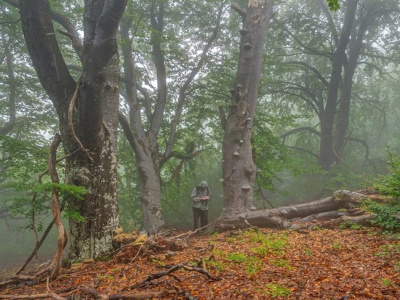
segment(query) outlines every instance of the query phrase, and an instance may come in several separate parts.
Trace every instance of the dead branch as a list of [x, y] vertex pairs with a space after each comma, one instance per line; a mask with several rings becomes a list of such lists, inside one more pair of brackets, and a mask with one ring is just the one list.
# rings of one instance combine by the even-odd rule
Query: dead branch
[[[58, 232], [57, 243], [57, 250], [54, 258], [52, 264], [52, 272], [51, 277], [54, 278], [59, 274], [61, 268], [62, 254], [67, 242], [67, 235], [63, 224], [61, 218], [59, 196], [59, 189], [53, 185], [52, 191], [52, 195], [51, 199], [53, 219], [57, 227]], [[56, 134], [50, 148], [49, 161], [48, 159], [49, 172], [51, 179], [52, 183], [55, 184], [59, 183], [59, 179], [56, 168], [56, 153], [57, 149], [61, 142], [61, 136], [58, 134]]]
[[214, 277], [204, 270], [203, 269], [191, 267], [186, 265], [182, 263], [181, 263], [171, 267], [171, 268], [166, 271], [154, 274], [149, 275], [146, 279], [141, 282], [130, 287], [130, 289], [132, 289], [140, 287], [147, 283], [148, 283], [153, 280], [158, 279], [162, 277], [167, 275], [172, 276], [170, 274], [178, 270], [183, 269], [189, 271], [195, 271], [205, 275], [210, 279], [216, 281], [221, 279]]
[[180, 234], [170, 239], [172, 240], [185, 236], [186, 236], [185, 240], [186, 240], [191, 236], [202, 230], [211, 226], [215, 224], [215, 220], [214, 222], [212, 222], [208, 224], [193, 231], [185, 232], [187, 233]]
[[93, 159], [90, 154], [88, 150], [84, 147], [82, 143], [77, 136], [74, 129], [73, 122], [73, 110], [75, 106], [76, 101], [78, 97], [79, 85], [80, 79], [77, 83], [76, 88], [72, 97], [70, 103], [68, 111], [68, 126], [72, 136], [79, 146], [80, 149], [84, 152], [85, 152], [91, 162], [93, 162]]
[[236, 3], [232, 3], [231, 6], [231, 8], [235, 11], [244, 19], [246, 18], [247, 12], [246, 10], [241, 7], [237, 4]]
[[42, 294], [24, 295], [16, 295], [18, 296], [10, 295], [0, 295], [0, 299], [31, 299], [50, 298], [58, 300], [66, 300], [66, 298], [61, 297], [54, 293], [45, 293], [47, 294]]
[[[42, 236], [40, 240], [36, 243], [35, 247], [25, 262], [17, 271], [14, 276], [15, 276], [21, 273], [29, 263], [36, 254], [37, 252], [40, 248], [47, 236], [51, 230], [54, 224], [54, 220], [52, 220], [49, 224], [45, 231], [44, 231]], [[66, 201], [67, 200], [63, 199], [60, 209], [62, 211], [65, 205]]]
[[221, 280], [220, 278], [216, 277], [214, 277], [208, 273], [208, 272], [203, 269], [189, 266], [184, 265], [183, 268], [184, 269], [188, 271], [193, 271], [198, 272], [204, 275], [205, 275], [210, 279], [214, 281], [218, 281]]
[[17, 296], [11, 295], [0, 295], [0, 299], [32, 299], [47, 298], [51, 298], [57, 300], [66, 300], [66, 298], [60, 296], [50, 290], [49, 279], [50, 278], [47, 278], [46, 287], [48, 293], [47, 294], [21, 295], [15, 295]]

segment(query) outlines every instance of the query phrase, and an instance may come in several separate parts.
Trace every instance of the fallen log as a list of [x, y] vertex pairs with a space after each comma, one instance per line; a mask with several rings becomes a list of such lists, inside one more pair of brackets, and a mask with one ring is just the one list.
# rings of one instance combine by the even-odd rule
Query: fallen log
[[367, 196], [360, 193], [343, 190], [335, 192], [332, 196], [315, 201], [265, 210], [253, 211], [235, 215], [225, 215], [216, 221], [215, 230], [222, 231], [233, 229], [246, 228], [253, 226], [268, 228], [292, 228], [292, 220], [303, 221], [333, 219], [340, 219], [346, 216], [351, 215], [351, 211], [360, 206]]
[[287, 219], [302, 218], [307, 216], [324, 212], [337, 210], [340, 209], [348, 209], [353, 208], [359, 206], [366, 199], [366, 195], [359, 193], [346, 190], [340, 190], [335, 192], [332, 196], [318, 200], [300, 204], [286, 206], [280, 207], [273, 209], [267, 210], [272, 214], [274, 214]]

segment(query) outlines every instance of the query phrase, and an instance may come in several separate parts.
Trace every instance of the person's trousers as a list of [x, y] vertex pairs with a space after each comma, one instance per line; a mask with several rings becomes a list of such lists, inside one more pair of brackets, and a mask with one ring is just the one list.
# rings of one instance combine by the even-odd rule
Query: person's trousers
[[194, 230], [206, 226], [208, 223], [208, 210], [201, 210], [203, 209], [193, 207], [194, 228]]

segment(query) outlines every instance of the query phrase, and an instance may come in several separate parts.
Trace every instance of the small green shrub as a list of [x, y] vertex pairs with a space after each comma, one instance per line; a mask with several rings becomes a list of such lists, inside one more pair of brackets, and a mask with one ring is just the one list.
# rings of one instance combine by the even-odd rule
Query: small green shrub
[[287, 296], [291, 294], [291, 291], [285, 287], [285, 286], [274, 283], [269, 283], [268, 285], [267, 283], [268, 295], [269, 293], [272, 297]]
[[388, 195], [394, 199], [386, 203], [376, 203], [370, 200], [366, 200], [365, 206], [368, 210], [376, 214], [376, 217], [370, 222], [382, 227], [388, 232], [392, 232], [399, 231], [400, 227], [400, 221], [397, 219], [400, 215], [400, 155], [396, 155], [388, 152], [389, 157], [388, 162], [389, 169], [391, 173], [390, 175], [385, 175], [380, 177], [380, 182], [376, 186], [376, 190], [385, 195]]
[[397, 201], [388, 203], [377, 203], [371, 200], [366, 200], [364, 204], [367, 210], [373, 212], [376, 216], [370, 223], [375, 224], [383, 228], [388, 232], [394, 232], [400, 230], [400, 221], [395, 217], [400, 215], [400, 206]]

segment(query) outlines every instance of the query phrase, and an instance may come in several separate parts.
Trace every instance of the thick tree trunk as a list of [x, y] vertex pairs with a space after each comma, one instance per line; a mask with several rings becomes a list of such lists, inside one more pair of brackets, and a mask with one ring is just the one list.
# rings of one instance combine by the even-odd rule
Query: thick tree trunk
[[[79, 221], [72, 217], [70, 221], [70, 243], [69, 258], [79, 260], [100, 255], [112, 249], [112, 230], [119, 225], [116, 186], [117, 178], [116, 135], [118, 120], [118, 103], [119, 63], [117, 52], [116, 34], [119, 22], [126, 5], [126, 0], [104, 1], [85, 1], [85, 13], [84, 24], [85, 42], [82, 58], [84, 72], [78, 83], [77, 103], [72, 120], [68, 119], [68, 108], [76, 88], [76, 84], [68, 71], [57, 43], [51, 20], [49, 2], [40, 0], [19, 0], [21, 18], [26, 41], [33, 63], [42, 85], [48, 94], [58, 113], [64, 149], [67, 154], [73, 153], [66, 161], [66, 183], [86, 187], [87, 193], [82, 200], [69, 198], [69, 207], [79, 213], [83, 220]], [[77, 151], [80, 142], [86, 151]], [[70, 132], [70, 127], [74, 127], [74, 132]], [[73, 123], [72, 126], [67, 125], [69, 121]]]
[[337, 163], [339, 159], [334, 149], [334, 134], [333, 130], [337, 107], [339, 91], [342, 78], [342, 69], [347, 59], [346, 56], [346, 50], [349, 43], [351, 33], [359, 0], [348, 0], [345, 14], [343, 27], [340, 36], [337, 41], [337, 45], [336, 49], [332, 55], [332, 69], [327, 94], [327, 100], [325, 108], [321, 115], [321, 133], [320, 148], [319, 163], [324, 170], [329, 170], [336, 161]]
[[161, 205], [161, 181], [160, 183], [158, 168], [155, 167], [151, 157], [145, 157], [141, 155], [140, 156], [136, 154], [136, 162], [138, 167], [139, 173], [139, 178], [141, 190], [141, 200], [143, 215], [143, 219], [144, 227], [149, 233], [153, 234], [157, 232], [165, 226], [165, 222], [162, 214]]
[[333, 165], [337, 161], [333, 151], [334, 144], [333, 125], [334, 117], [336, 113], [335, 108], [331, 107], [333, 108], [329, 111], [325, 110], [321, 116], [321, 126], [320, 147], [318, 159], [318, 162], [324, 170], [329, 170]]
[[240, 52], [237, 75], [234, 87], [232, 90], [232, 98], [228, 116], [225, 126], [225, 133], [223, 143], [223, 177], [224, 199], [224, 210], [223, 215], [229, 215], [244, 212], [250, 209], [252, 204], [253, 188], [255, 177], [255, 167], [252, 157], [251, 137], [253, 125], [253, 121], [258, 93], [258, 87], [260, 79], [262, 64], [262, 57], [264, 46], [265, 34], [272, 15], [273, 1], [271, 0], [256, 1], [250, 0], [247, 11], [235, 6], [232, 7], [241, 14], [243, 18], [243, 27], [240, 31], [241, 37]]
[[337, 154], [339, 158], [342, 158], [344, 150], [347, 132], [349, 126], [351, 97], [353, 84], [353, 79], [357, 65], [358, 60], [363, 44], [363, 40], [365, 33], [367, 29], [364, 24], [360, 24], [357, 35], [353, 37], [350, 43], [350, 47], [349, 60], [344, 66], [344, 72], [343, 85], [336, 126], [335, 143], [334, 147]]

